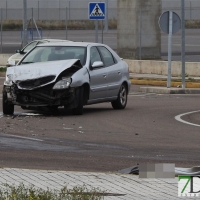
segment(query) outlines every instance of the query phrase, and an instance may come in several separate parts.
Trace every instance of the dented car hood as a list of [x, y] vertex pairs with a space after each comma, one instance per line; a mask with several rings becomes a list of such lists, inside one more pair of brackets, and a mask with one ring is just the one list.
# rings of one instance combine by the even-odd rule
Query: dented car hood
[[8, 77], [15, 83], [19, 82], [20, 81], [35, 79], [51, 75], [54, 75], [55, 77], [54, 82], [60, 73], [69, 68], [73, 65], [79, 60], [75, 59], [71, 59], [71, 60], [51, 61], [45, 62], [41, 62], [30, 64], [25, 64], [7, 68], [6, 76], [10, 76]]

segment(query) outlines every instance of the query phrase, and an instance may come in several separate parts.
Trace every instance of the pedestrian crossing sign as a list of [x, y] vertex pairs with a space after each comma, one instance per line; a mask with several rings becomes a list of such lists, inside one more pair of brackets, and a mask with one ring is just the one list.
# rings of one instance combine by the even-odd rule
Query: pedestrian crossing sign
[[89, 19], [94, 20], [104, 20], [105, 18], [105, 3], [101, 3], [99, 2], [91, 3], [90, 1], [89, 6]]

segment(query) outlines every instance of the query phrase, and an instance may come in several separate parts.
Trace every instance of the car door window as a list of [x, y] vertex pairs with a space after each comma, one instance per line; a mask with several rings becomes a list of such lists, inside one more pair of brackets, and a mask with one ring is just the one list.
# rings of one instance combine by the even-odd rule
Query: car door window
[[104, 61], [104, 65], [107, 67], [115, 64], [115, 62], [113, 56], [109, 50], [106, 48], [101, 46], [97, 48], [100, 50], [100, 51]]
[[92, 66], [94, 62], [98, 61], [102, 61], [99, 53], [96, 47], [92, 47], [90, 50], [90, 58], [91, 64]]

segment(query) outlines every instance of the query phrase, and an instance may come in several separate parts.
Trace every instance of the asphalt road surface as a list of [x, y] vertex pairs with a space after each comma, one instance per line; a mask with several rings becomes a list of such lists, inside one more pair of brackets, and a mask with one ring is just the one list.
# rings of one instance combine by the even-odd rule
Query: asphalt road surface
[[[186, 61], [200, 62], [200, 29], [186, 29], [186, 52], [185, 56]], [[14, 53], [16, 49], [20, 49], [21, 43], [21, 33], [18, 31], [4, 31], [2, 35], [2, 53]], [[73, 41], [94, 42], [95, 40], [95, 30], [68, 30], [68, 35], [67, 39]], [[102, 33], [99, 29], [99, 42], [102, 42], [108, 45], [115, 50], [117, 50], [117, 30], [110, 30], [106, 33], [105, 31], [102, 38]], [[174, 61], [181, 61], [181, 31], [180, 31], [172, 36], [172, 50], [173, 54], [172, 59]], [[43, 30], [43, 38], [66, 39], [66, 34], [65, 30]], [[162, 60], [168, 60], [168, 35], [164, 33], [161, 33], [161, 46]], [[146, 33], [141, 36], [144, 37], [149, 37]]]
[[[61, 108], [58, 113], [43, 112], [25, 111], [18, 107], [16, 107], [14, 116], [2, 116], [1, 95], [0, 99], [0, 167], [13, 167], [38, 169], [48, 169], [82, 171], [115, 171], [136, 165], [138, 163], [175, 163], [177, 167], [190, 167], [199, 165], [200, 156], [199, 151], [200, 127], [183, 123], [179, 121], [175, 120], [175, 116], [192, 111], [200, 110], [199, 101], [200, 95], [170, 95], [148, 94], [138, 92], [139, 86], [132, 86], [131, 92], [128, 98], [128, 103], [125, 110], [113, 110], [110, 103], [105, 103], [87, 106], [84, 109], [84, 115], [80, 116], [75, 116]], [[200, 124], [200, 112], [193, 114], [184, 116], [184, 120], [190, 119], [190, 122]]]

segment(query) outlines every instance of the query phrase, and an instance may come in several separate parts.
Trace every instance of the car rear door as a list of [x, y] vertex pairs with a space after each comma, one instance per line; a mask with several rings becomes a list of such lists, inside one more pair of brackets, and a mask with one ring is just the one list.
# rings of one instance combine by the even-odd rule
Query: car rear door
[[[104, 67], [94, 68], [90, 67], [89, 74], [90, 74], [90, 95], [89, 99], [92, 100], [101, 101], [105, 99], [106, 97], [106, 92], [108, 87], [107, 84], [107, 68], [103, 66]], [[101, 61], [103, 62], [99, 52], [97, 48], [94, 46], [90, 48], [90, 66], [96, 61]]]
[[107, 79], [108, 89], [106, 95], [107, 98], [111, 98], [117, 96], [122, 82], [122, 68], [123, 68], [116, 60], [112, 54], [107, 48], [103, 46], [99, 46], [98, 48], [102, 57], [103, 61], [108, 73], [107, 75]]

